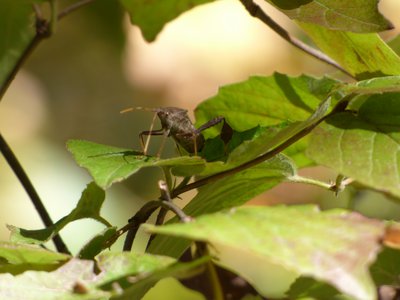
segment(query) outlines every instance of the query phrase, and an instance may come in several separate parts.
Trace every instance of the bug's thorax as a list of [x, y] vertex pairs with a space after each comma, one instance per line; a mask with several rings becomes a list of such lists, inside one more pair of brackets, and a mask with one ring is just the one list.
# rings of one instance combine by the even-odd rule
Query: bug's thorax
[[169, 135], [173, 137], [180, 145], [190, 153], [201, 150], [204, 143], [204, 139], [202, 134], [198, 133], [196, 129], [190, 119], [186, 110], [180, 108], [172, 107], [165, 107], [160, 109], [156, 112], [161, 122], [161, 124], [164, 129], [169, 131]]
[[176, 134], [193, 134], [196, 130], [189, 117], [186, 110], [178, 108], [172, 107], [167, 107], [159, 110], [157, 113], [160, 120], [163, 128], [170, 131], [170, 135], [174, 136]]

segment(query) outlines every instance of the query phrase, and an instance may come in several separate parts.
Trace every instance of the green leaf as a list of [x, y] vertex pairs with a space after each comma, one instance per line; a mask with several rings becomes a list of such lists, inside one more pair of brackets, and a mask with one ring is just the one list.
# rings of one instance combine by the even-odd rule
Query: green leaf
[[107, 228], [102, 231], [102, 232], [91, 239], [80, 251], [78, 255], [79, 258], [84, 259], [92, 259], [101, 252], [101, 251], [105, 249], [104, 246], [106, 241], [112, 237], [117, 231], [117, 227], [107, 227]]
[[3, 89], [7, 80], [22, 54], [34, 37], [34, 28], [32, 4], [30, 0], [20, 0], [16, 1], [12, 0], [2, 0], [0, 3], [0, 78], [0, 90]]
[[132, 24], [139, 26], [145, 39], [150, 42], [155, 40], [156, 37], [166, 24], [174, 19], [184, 12], [202, 4], [213, 2], [213, 0], [179, 0], [157, 1], [135, 0], [120, 0], [121, 3], [125, 8], [129, 12]]
[[333, 30], [351, 31], [361, 33], [384, 31], [393, 28], [393, 25], [378, 12], [378, 0], [355, 0], [351, 1], [351, 5], [346, 1], [316, 0], [266, 0], [279, 9], [292, 19], [304, 22], [311, 23], [326, 27]]
[[138, 281], [131, 285], [120, 295], [113, 297], [113, 299], [118, 300], [138, 300], [142, 299], [146, 292], [160, 280], [169, 277], [174, 277], [180, 279], [189, 278], [199, 273], [204, 271], [203, 265], [211, 259], [208, 257], [203, 257], [193, 261], [184, 263], [180, 262], [175, 263], [168, 266], [164, 268], [160, 268], [147, 276], [137, 276]]
[[198, 157], [189, 157], [185, 156], [167, 159], [161, 159], [149, 156], [145, 156], [141, 153], [126, 149], [109, 146], [81, 140], [70, 140], [67, 144], [68, 149], [73, 155], [77, 163], [82, 167], [87, 169], [93, 178], [97, 185], [104, 189], [110, 187], [113, 183], [121, 181], [145, 167], [168, 167], [184, 169], [200, 168], [204, 167], [205, 161]]
[[398, 55], [400, 54], [400, 35], [398, 35], [396, 36], [387, 42], [388, 46]]
[[[35, 300], [39, 299], [44, 300], [52, 300], [56, 299], [65, 300], [80, 300], [87, 299], [105, 300], [110, 298], [110, 293], [103, 291], [89, 288], [88, 282], [95, 280], [96, 275], [93, 271], [94, 267], [94, 262], [75, 259], [71, 260], [53, 272], [33, 271], [28, 271], [22, 274], [15, 276], [8, 274], [0, 274], [0, 298], [10, 300]], [[81, 291], [75, 293], [74, 290]]]
[[[268, 126], [275, 125], [285, 122], [289, 122], [302, 121], [315, 111], [321, 101], [326, 99], [331, 91], [340, 83], [327, 77], [319, 79], [304, 75], [297, 77], [291, 77], [279, 73], [275, 73], [268, 77], [257, 76], [251, 77], [247, 81], [221, 87], [217, 95], [201, 103], [195, 110], [196, 120], [196, 124], [199, 126], [211, 119], [218, 116], [223, 116], [234, 130], [241, 131], [247, 130], [259, 126]], [[210, 136], [214, 136], [218, 133], [216, 128], [212, 128], [206, 132]]]
[[400, 76], [386, 76], [384, 77], [378, 77], [356, 82], [356, 83], [347, 84], [337, 90], [339, 90], [347, 94], [352, 94], [350, 93], [359, 94], [376, 94], [390, 92], [400, 92]]
[[301, 27], [311, 38], [319, 48], [337, 62], [352, 75], [359, 79], [366, 79], [379, 76], [392, 75], [396, 75], [400, 74], [400, 59], [386, 43], [376, 34], [362, 34], [340, 31], [330, 30], [320, 26], [306, 23], [298, 23]]
[[333, 116], [327, 120], [326, 124], [315, 129], [312, 135], [311, 143], [307, 152], [308, 156], [319, 164], [327, 166], [348, 177], [355, 179], [360, 183], [372, 189], [384, 192], [395, 197], [400, 197], [400, 176], [399, 172], [400, 164], [399, 156], [400, 132], [400, 93], [388, 93], [380, 95], [373, 95], [364, 101], [356, 115], [350, 112], [344, 112]]
[[0, 257], [2, 260], [0, 263], [0, 273], [7, 273], [18, 274], [28, 270], [51, 270], [59, 266], [71, 257], [68, 255], [51, 251], [35, 246], [5, 242], [0, 242]]
[[164, 269], [175, 262], [175, 259], [165, 256], [160, 256], [145, 254], [141, 254], [130, 252], [107, 252], [99, 255], [96, 259], [98, 263], [98, 266], [101, 271], [98, 279], [95, 284], [96, 286], [100, 286], [104, 289], [112, 288], [111, 283], [119, 280], [121, 281], [128, 276], [142, 276], [147, 273], [151, 274], [153, 272], [159, 269]]
[[291, 287], [289, 292], [287, 293], [289, 298], [293, 300], [295, 299], [304, 300], [317, 300], [321, 299], [328, 300], [343, 300], [347, 299], [350, 300], [354, 298], [344, 298], [344, 296], [339, 294], [339, 291], [326, 283], [319, 282], [314, 279], [305, 277], [299, 277], [296, 281]]
[[[285, 278], [288, 284], [298, 275], [309, 276], [330, 283], [342, 292], [361, 300], [371, 300], [376, 299], [376, 290], [368, 272], [368, 268], [375, 258], [380, 248], [379, 240], [384, 236], [385, 224], [377, 220], [368, 219], [358, 214], [339, 210], [320, 212], [315, 206], [307, 205], [306, 206], [244, 207], [238, 208], [199, 217], [188, 223], [173, 224], [161, 226], [144, 225], [149, 232], [194, 240], [207, 241], [210, 245], [209, 250], [217, 257], [216, 262], [236, 271], [240, 275], [246, 279], [265, 297], [276, 297], [278, 292], [270, 281], [274, 278], [275, 270], [271, 270], [269, 275], [269, 266], [281, 267], [281, 271], [286, 270]], [[253, 260], [258, 263], [248, 265], [248, 260]], [[246, 260], [237, 259], [246, 256]]]
[[[283, 180], [296, 174], [296, 169], [291, 160], [283, 155], [278, 155], [256, 166], [208, 184], [200, 188], [197, 195], [192, 199], [184, 209], [185, 213], [191, 216], [198, 216], [207, 213], [215, 212], [224, 209], [242, 205], [254, 197], [282, 182]], [[170, 237], [156, 236], [150, 245], [149, 250], [152, 253], [156, 253], [175, 257], [179, 257], [189, 245], [188, 241], [174, 239]], [[177, 218], [173, 218], [170, 222], [177, 222]]]
[[58, 221], [52, 226], [39, 230], [28, 230], [9, 225], [7, 226], [11, 231], [11, 241], [16, 242], [40, 244], [48, 241], [70, 222], [85, 218], [91, 218], [100, 222], [107, 226], [112, 226], [105, 219], [100, 216], [100, 210], [105, 198], [105, 192], [95, 184], [91, 182], [83, 192], [81, 198], [78, 203], [76, 208], [69, 214]]
[[377, 258], [375, 262], [371, 267], [371, 273], [374, 280], [377, 286], [386, 285], [399, 286], [400, 282], [400, 252], [397, 250], [388, 248], [384, 248]]
[[[97, 266], [90, 260], [81, 260], [73, 258], [56, 270], [51, 272], [35, 271], [28, 271], [16, 276], [9, 274], [0, 274], [0, 298], [10, 300], [35, 300], [39, 299], [48, 300], [58, 299], [63, 300], [106, 300], [113, 296], [117, 299], [140, 299], [157, 281], [166, 277], [172, 277], [185, 278], [199, 271], [199, 267], [210, 259], [205, 257], [189, 263], [175, 263], [173, 258], [143, 254], [138, 254], [125, 252], [113, 253], [101, 253], [97, 258]], [[115, 291], [114, 286], [118, 286], [123, 289], [122, 294]]]

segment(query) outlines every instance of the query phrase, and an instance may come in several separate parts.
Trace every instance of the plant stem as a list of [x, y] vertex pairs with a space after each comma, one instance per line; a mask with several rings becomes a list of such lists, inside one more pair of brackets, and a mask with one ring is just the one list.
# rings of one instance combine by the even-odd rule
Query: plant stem
[[253, 2], [253, 0], [239, 0], [244, 6], [251, 16], [257, 18], [269, 27], [280, 36], [295, 47], [319, 60], [332, 66], [351, 77], [354, 78], [354, 76], [349, 73], [333, 60], [329, 57], [323, 53], [313, 48], [294, 37], [293, 37], [282, 27], [277, 23], [262, 10], [260, 6]]
[[8, 75], [7, 78], [4, 83], [0, 88], [0, 101], [1, 101], [8, 88], [15, 77], [17, 73], [23, 64], [42, 39], [41, 35], [36, 34], [35, 36], [28, 45], [27, 47], [19, 58], [14, 67]]
[[58, 18], [58, 1], [56, 0], [50, 0], [50, 8], [51, 12], [50, 21], [50, 26], [49, 31], [50, 29], [51, 34], [54, 34], [56, 30]]
[[[18, 160], [4, 138], [0, 133], [0, 150], [4, 157], [24, 188], [26, 192], [29, 196], [32, 202], [42, 221], [47, 228], [53, 225], [53, 222], [50, 217], [38, 194], [33, 186], [31, 182]], [[70, 253], [67, 247], [60, 236], [58, 235], [53, 237], [53, 241], [57, 250], [60, 252], [70, 254]]]
[[72, 5], [66, 8], [56, 16], [57, 12], [56, 7], [56, 0], [51, 0], [51, 25], [49, 25], [48, 21], [42, 18], [42, 15], [38, 5], [34, 5], [33, 8], [35, 10], [36, 18], [36, 33], [21, 55], [11, 71], [8, 75], [7, 78], [2, 86], [0, 86], [0, 101], [1, 101], [5, 93], [18, 72], [27, 59], [40, 42], [44, 39], [50, 36], [54, 29], [57, 20], [60, 20], [74, 11], [96, 0], [83, 0]]
[[89, 4], [90, 4], [96, 0], [82, 0], [78, 2], [77, 2], [66, 8], [58, 14], [58, 20], [62, 19], [63, 18], [76, 10]]
[[307, 184], [314, 185], [328, 190], [332, 190], [332, 186], [333, 187], [336, 185], [313, 179], [309, 178], [300, 176], [299, 175], [295, 175], [288, 178], [289, 183], [290, 182]]
[[134, 239], [141, 224], [145, 223], [150, 217], [160, 206], [160, 200], [154, 200], [147, 203], [128, 221], [129, 223], [119, 230], [117, 232], [115, 236], [110, 239], [111, 242], [108, 241], [109, 246], [121, 235], [127, 231], [128, 231], [127, 237], [124, 242], [123, 251], [129, 251], [131, 250]]
[[216, 269], [213, 263], [213, 262], [210, 261], [206, 263], [206, 271], [208, 275], [209, 280], [212, 287], [213, 293], [213, 299], [218, 300], [224, 300], [224, 295], [220, 282]]
[[190, 221], [190, 217], [185, 214], [182, 210], [171, 201], [163, 200], [154, 200], [147, 203], [128, 221], [129, 223], [117, 231], [115, 235], [107, 241], [108, 248], [117, 238], [123, 234], [128, 231], [127, 236], [125, 240], [123, 250], [125, 251], [129, 251], [131, 250], [134, 239], [141, 224], [145, 223], [156, 210], [160, 207], [165, 209], [165, 211], [169, 210], [174, 212], [178, 216], [182, 222], [186, 222]]

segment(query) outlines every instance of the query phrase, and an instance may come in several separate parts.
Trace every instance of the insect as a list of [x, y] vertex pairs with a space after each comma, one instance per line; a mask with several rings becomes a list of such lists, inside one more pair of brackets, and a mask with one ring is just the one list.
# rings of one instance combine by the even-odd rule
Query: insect
[[[196, 129], [193, 124], [188, 115], [187, 110], [175, 107], [144, 108], [140, 107], [129, 108], [120, 112], [123, 113], [135, 110], [143, 110], [155, 112], [152, 124], [150, 130], [141, 132], [139, 135], [144, 154], [146, 155], [149, 143], [149, 139], [148, 137], [145, 144], [143, 136], [162, 135], [164, 138], [157, 154], [159, 157], [165, 143], [166, 137], [172, 136], [177, 144], [189, 153], [197, 154], [203, 148], [205, 141], [202, 131], [224, 121], [224, 117], [217, 117], [213, 119]], [[160, 120], [162, 128], [157, 130], [153, 130], [154, 119], [157, 115]]]

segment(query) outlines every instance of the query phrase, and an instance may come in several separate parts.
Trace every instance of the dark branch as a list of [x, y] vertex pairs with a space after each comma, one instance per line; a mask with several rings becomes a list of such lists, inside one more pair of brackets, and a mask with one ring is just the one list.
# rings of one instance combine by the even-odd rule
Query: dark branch
[[92, 3], [93, 2], [96, 0], [83, 0], [78, 2], [77, 2], [66, 8], [58, 14], [58, 20], [62, 19], [63, 18], [76, 10], [80, 9], [80, 8]]
[[[18, 160], [9, 146], [1, 134], [0, 135], [0, 150], [3, 155], [22, 185], [29, 196], [32, 202], [42, 221], [47, 228], [53, 225], [53, 223], [47, 211], [40, 198], [27, 175]], [[55, 235], [53, 239], [54, 244], [59, 252], [70, 254], [69, 250], [59, 235]]]
[[269, 27], [280, 36], [291, 44], [297, 48], [319, 60], [332, 66], [351, 77], [354, 78], [354, 76], [352, 75], [329, 57], [323, 53], [313, 48], [292, 36], [282, 27], [278, 24], [272, 19], [262, 10], [260, 6], [253, 2], [253, 0], [239, 0], [244, 6], [251, 16], [257, 18]]

